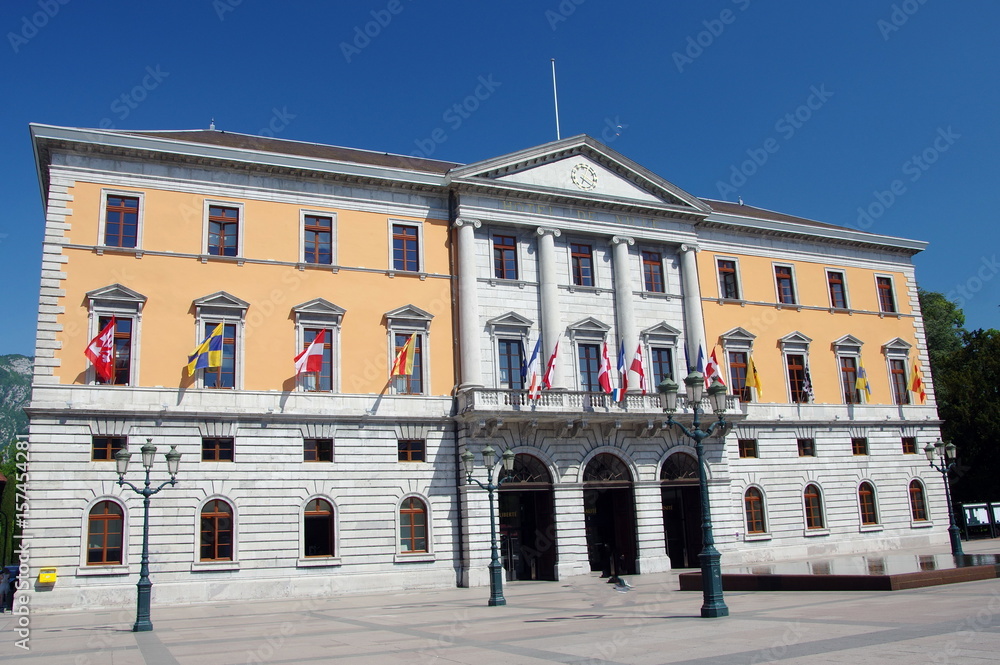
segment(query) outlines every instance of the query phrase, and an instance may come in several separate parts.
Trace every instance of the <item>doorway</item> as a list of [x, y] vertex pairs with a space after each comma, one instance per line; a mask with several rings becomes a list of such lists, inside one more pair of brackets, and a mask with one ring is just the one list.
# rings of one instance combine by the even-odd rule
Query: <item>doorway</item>
[[583, 493], [588, 554], [591, 570], [600, 571], [603, 576], [635, 574], [637, 551], [634, 492], [631, 473], [623, 461], [615, 455], [603, 453], [594, 457], [585, 468]]
[[701, 523], [701, 502], [697, 460], [690, 454], [679, 452], [668, 457], [661, 470], [661, 490], [665, 543], [666, 552], [670, 559], [672, 568], [695, 568], [700, 567], [699, 555], [703, 547]]
[[554, 493], [550, 475], [544, 464], [534, 456], [526, 454], [518, 454], [515, 458], [513, 470], [509, 474], [502, 472], [504, 483], [499, 489], [500, 531], [501, 553], [507, 580], [556, 580], [557, 545], [554, 512]]

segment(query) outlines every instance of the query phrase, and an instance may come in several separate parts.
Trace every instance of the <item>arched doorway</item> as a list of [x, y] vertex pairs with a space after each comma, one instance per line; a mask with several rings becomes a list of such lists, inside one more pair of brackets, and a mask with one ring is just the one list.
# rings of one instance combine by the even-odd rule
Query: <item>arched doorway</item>
[[664, 462], [660, 474], [665, 543], [666, 551], [670, 559], [672, 568], [695, 568], [700, 566], [699, 555], [702, 549], [701, 510], [698, 463], [694, 456], [683, 452], [678, 452], [668, 457]]
[[584, 485], [583, 493], [588, 554], [592, 571], [601, 571], [604, 576], [635, 573], [637, 553], [633, 478], [626, 464], [617, 456], [607, 453], [602, 453], [595, 456], [586, 466], [583, 477]]
[[505, 480], [499, 491], [500, 532], [503, 563], [508, 580], [555, 580], [556, 540], [554, 513], [554, 494], [552, 480], [547, 468], [538, 458], [528, 454], [517, 454], [511, 473], [501, 471], [501, 478]]

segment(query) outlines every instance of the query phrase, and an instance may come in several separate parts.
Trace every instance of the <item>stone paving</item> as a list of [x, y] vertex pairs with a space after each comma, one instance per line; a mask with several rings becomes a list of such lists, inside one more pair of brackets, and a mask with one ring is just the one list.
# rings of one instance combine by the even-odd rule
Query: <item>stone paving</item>
[[[890, 592], [727, 592], [728, 618], [700, 619], [701, 593], [679, 591], [676, 573], [630, 577], [633, 588], [624, 594], [597, 577], [581, 577], [561, 582], [519, 582], [505, 586], [507, 607], [487, 607], [488, 588], [349, 595], [310, 601], [249, 602], [152, 608], [153, 632], [133, 634], [134, 609], [30, 615], [30, 652], [17, 647], [16, 617], [0, 614], [0, 663], [22, 665], [207, 665], [345, 663], [367, 665], [453, 663], [477, 665], [558, 663], [584, 665], [697, 665], [775, 663], [791, 665], [826, 663], [1000, 663], [1000, 579]], [[967, 543], [967, 552], [1000, 552], [1000, 540]]]

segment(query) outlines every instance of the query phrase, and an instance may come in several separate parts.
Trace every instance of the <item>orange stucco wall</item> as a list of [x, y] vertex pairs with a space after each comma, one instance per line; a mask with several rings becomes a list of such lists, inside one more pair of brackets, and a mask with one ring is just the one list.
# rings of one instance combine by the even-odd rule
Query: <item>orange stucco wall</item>
[[[295, 265], [245, 263], [241, 266], [231, 259], [200, 260], [203, 232], [203, 196], [145, 189], [142, 248], [148, 252], [171, 252], [190, 256], [163, 256], [110, 250], [99, 256], [94, 249], [66, 248], [64, 313], [57, 318], [62, 325], [59, 376], [62, 383], [84, 383], [89, 362], [83, 354], [90, 335], [86, 292], [117, 282], [148, 297], [142, 316], [139, 386], [190, 386], [184, 369], [188, 355], [199, 342], [192, 300], [223, 290], [251, 304], [246, 315], [243, 388], [249, 390], [289, 390], [294, 384], [293, 356], [297, 353], [293, 306], [321, 297], [345, 309], [341, 331], [341, 386], [344, 393], [379, 393], [388, 379], [389, 355], [384, 313], [411, 304], [435, 315], [430, 328], [430, 394], [448, 395], [455, 382], [452, 343], [451, 280], [431, 276], [421, 281], [416, 275], [353, 271], [348, 268], [388, 269], [390, 258], [389, 217], [383, 214], [327, 209], [336, 214], [338, 274], [327, 268], [298, 269]], [[299, 260], [300, 212], [304, 206], [246, 199], [242, 221], [243, 257], [295, 263]], [[98, 244], [101, 192], [100, 184], [78, 183], [69, 192], [73, 197], [68, 243], [92, 246]], [[449, 274], [448, 226], [445, 221], [392, 216], [396, 219], [423, 224], [423, 268], [428, 274]], [[240, 201], [210, 197], [212, 201]]]

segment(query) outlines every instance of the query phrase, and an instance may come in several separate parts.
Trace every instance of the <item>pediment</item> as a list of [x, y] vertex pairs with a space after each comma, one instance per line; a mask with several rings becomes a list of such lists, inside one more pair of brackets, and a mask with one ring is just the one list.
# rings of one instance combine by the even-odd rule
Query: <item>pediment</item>
[[434, 318], [432, 314], [411, 304], [409, 304], [384, 313], [387, 320], [412, 320], [429, 321]]
[[604, 337], [611, 328], [611, 326], [604, 323], [593, 317], [588, 317], [566, 327], [572, 338], [581, 335], [592, 335]]
[[893, 351], [905, 353], [909, 351], [913, 345], [898, 337], [889, 341], [882, 345], [883, 352], [888, 352]]
[[726, 342], [743, 342], [752, 343], [757, 337], [742, 327], [736, 327], [719, 336], [720, 338]]
[[665, 320], [641, 331], [640, 335], [645, 338], [658, 336], [659, 337], [679, 337], [682, 331], [669, 325]]
[[832, 347], [842, 347], [847, 346], [860, 347], [865, 343], [852, 335], [848, 334], [832, 342]]
[[676, 212], [704, 218], [712, 209], [702, 201], [589, 136], [580, 135], [454, 169], [449, 174], [453, 182], [476, 184], [494, 183], [509, 189], [519, 189], [529, 193], [571, 196], [594, 202], [624, 203], [671, 208]]
[[347, 311], [323, 298], [315, 298], [315, 299], [296, 305], [291, 309], [298, 314], [304, 314], [328, 316], [341, 316]]
[[530, 328], [533, 324], [533, 321], [512, 311], [506, 313], [488, 320], [487, 324], [491, 327]]
[[139, 293], [120, 284], [116, 283], [111, 285], [87, 292], [86, 297], [92, 301], [110, 301], [136, 303], [146, 303], [147, 297]]
[[812, 339], [798, 331], [794, 331], [778, 340], [781, 346], [802, 346], [807, 347], [812, 341]]
[[220, 291], [194, 300], [194, 305], [199, 308], [209, 307], [210, 308], [217, 308], [240, 309], [245, 310], [249, 308], [249, 303], [230, 294], [224, 291]]

